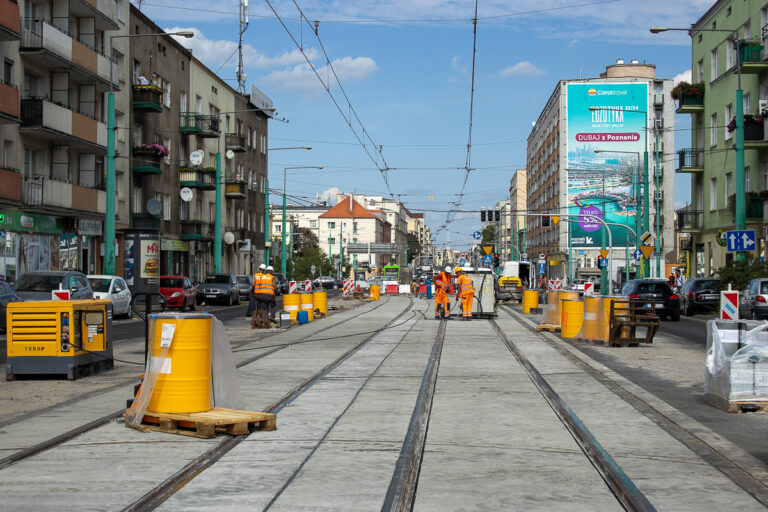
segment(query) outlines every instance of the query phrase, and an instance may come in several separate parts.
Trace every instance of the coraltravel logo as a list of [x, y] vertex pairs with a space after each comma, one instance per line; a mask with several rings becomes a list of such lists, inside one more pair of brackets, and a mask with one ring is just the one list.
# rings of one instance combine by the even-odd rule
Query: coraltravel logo
[[592, 97], [597, 95], [597, 90], [594, 88], [590, 88], [588, 91], [588, 96]]

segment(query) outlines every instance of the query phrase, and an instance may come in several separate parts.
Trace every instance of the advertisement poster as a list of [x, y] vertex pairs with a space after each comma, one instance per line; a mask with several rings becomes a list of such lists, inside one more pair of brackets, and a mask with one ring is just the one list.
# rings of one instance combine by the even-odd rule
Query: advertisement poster
[[[602, 242], [601, 225], [592, 218], [598, 217], [607, 222], [625, 224], [635, 228], [635, 191], [642, 183], [643, 153], [647, 138], [645, 130], [648, 102], [648, 83], [569, 83], [567, 87], [567, 193], [568, 215], [586, 215], [571, 225], [571, 247], [600, 247]], [[611, 226], [613, 247], [635, 245], [631, 233], [623, 227]], [[589, 110], [597, 106], [600, 110]]]
[[155, 240], [141, 240], [140, 277], [148, 279], [157, 279], [159, 276], [159, 268], [160, 244]]

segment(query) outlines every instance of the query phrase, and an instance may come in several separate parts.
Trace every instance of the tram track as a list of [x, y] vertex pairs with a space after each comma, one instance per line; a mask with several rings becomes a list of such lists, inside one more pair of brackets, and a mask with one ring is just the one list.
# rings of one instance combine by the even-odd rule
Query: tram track
[[[81, 435], [96, 429], [120, 418], [124, 413], [126, 409], [120, 409], [67, 431], [59, 435], [33, 445], [0, 459], [0, 472], [16, 463], [59, 446]], [[324, 333], [356, 318], [352, 316], [301, 337], [297, 340], [266, 349], [265, 351], [245, 359], [236, 364], [236, 368], [240, 368], [258, 360], [295, 345], [309, 342], [319, 334]], [[363, 313], [365, 314], [371, 313], [389, 302], [389, 297], [385, 296], [380, 302]], [[135, 381], [135, 376], [100, 392], [108, 392]], [[280, 334], [279, 332], [250, 342], [242, 343], [235, 345], [236, 350], [254, 342], [272, 338]], [[101, 393], [95, 392], [89, 395], [94, 396]], [[25, 415], [26, 420], [34, 416]], [[53, 408], [45, 408], [49, 410]]]

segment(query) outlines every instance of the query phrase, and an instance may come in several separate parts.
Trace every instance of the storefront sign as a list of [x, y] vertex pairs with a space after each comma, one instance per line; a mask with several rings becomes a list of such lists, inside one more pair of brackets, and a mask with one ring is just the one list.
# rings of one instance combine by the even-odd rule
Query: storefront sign
[[162, 239], [160, 247], [162, 251], [166, 251], [189, 252], [189, 242], [185, 241], [170, 239]]
[[79, 235], [92, 236], [102, 236], [102, 221], [93, 219], [78, 219], [77, 225], [78, 233]]
[[41, 233], [60, 234], [63, 229], [62, 219], [58, 217], [28, 213], [16, 211], [0, 211], [0, 217], [3, 217], [2, 229], [12, 231], [27, 231]]

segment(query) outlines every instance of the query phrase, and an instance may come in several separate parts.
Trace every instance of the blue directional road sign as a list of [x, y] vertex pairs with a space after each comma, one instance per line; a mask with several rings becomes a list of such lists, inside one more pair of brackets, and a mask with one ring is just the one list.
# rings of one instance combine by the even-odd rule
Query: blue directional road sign
[[482, 236], [480, 231], [475, 231], [473, 234], [473, 238], [476, 240], [480, 240]]
[[466, 260], [464, 259], [459, 259], [459, 266], [466, 266]]
[[540, 275], [544, 275], [546, 272], [545, 268], [546, 264], [545, 262], [539, 262], [538, 265], [538, 272]]
[[633, 259], [637, 261], [640, 261], [643, 256], [642, 253], [639, 249], [636, 249], [633, 253]]
[[726, 232], [726, 247], [728, 252], [733, 252], [752, 251], [756, 249], [756, 238], [754, 230], [735, 230]]
[[484, 266], [491, 266], [492, 262], [492, 257], [489, 255], [485, 255], [483, 258], [483, 262]]

